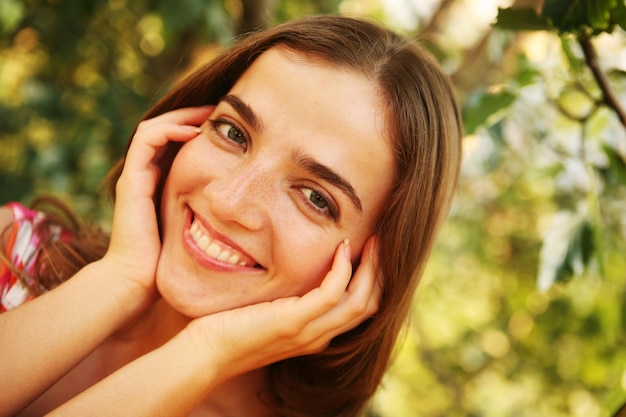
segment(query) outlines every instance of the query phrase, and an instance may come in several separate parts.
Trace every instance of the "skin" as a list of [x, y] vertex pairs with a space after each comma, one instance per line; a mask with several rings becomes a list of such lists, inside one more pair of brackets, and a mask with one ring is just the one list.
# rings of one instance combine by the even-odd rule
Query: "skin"
[[[97, 409], [100, 415], [169, 416], [204, 416], [241, 415], [263, 417], [271, 415], [255, 395], [265, 383], [263, 367], [277, 361], [322, 350], [332, 338], [354, 327], [377, 311], [380, 290], [375, 273], [375, 239], [369, 236], [390, 186], [387, 174], [392, 167], [378, 95], [373, 85], [359, 75], [315, 63], [274, 49], [262, 54], [230, 92], [251, 107], [264, 128], [256, 127], [228, 102], [210, 107], [177, 110], [140, 123], [130, 146], [117, 191], [110, 248], [104, 258], [84, 268], [62, 286], [0, 317], [0, 333], [12, 333], [11, 340], [0, 346], [1, 374], [22, 376], [6, 388], [8, 401], [0, 405], [0, 415], [42, 415], [53, 409], [58, 416], [87, 415]], [[210, 260], [200, 254], [188, 233], [191, 216], [202, 219], [202, 231], [246, 254], [244, 267]], [[184, 142], [167, 179], [162, 208], [163, 244], [159, 238], [153, 197], [160, 174], [158, 160], [162, 147], [171, 141]], [[294, 152], [329, 167], [349, 183], [360, 200], [360, 211], [346, 190], [298, 161]], [[245, 132], [249, 140], [245, 149], [228, 138], [225, 119]], [[341, 217], [330, 218], [311, 190], [322, 193]], [[49, 323], [63, 323], [62, 331]]]
[[[191, 317], [197, 317], [223, 310], [305, 293], [318, 286], [329, 269], [338, 244], [346, 238], [350, 239], [353, 252], [358, 255], [370, 234], [391, 184], [392, 157], [385, 135], [381, 101], [373, 84], [360, 75], [319, 64], [275, 48], [258, 58], [217, 106], [198, 137], [185, 144], [175, 159], [167, 180], [162, 203], [163, 246], [157, 270], [157, 285], [162, 296], [177, 310]], [[248, 263], [243, 266], [229, 264], [206, 255], [189, 233], [192, 217], [198, 228], [216, 245]], [[323, 165], [346, 181], [341, 183], [324, 178], [304, 160]]]

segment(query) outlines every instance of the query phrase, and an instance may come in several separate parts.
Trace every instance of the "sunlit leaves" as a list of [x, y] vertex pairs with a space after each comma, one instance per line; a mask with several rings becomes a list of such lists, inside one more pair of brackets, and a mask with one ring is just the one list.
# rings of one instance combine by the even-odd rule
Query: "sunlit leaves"
[[[555, 132], [536, 136], [546, 146], [551, 146], [564, 151], [562, 165], [565, 169], [555, 179], [560, 191], [555, 200], [560, 211], [550, 232], [544, 238], [538, 284], [543, 290], [556, 282], [563, 281], [582, 274], [588, 261], [596, 255], [597, 248], [591, 236], [594, 228], [602, 228], [602, 218], [610, 223], [620, 218], [619, 214], [605, 209], [583, 221], [575, 216], [562, 221], [568, 214], [576, 212], [575, 208], [589, 198], [596, 199], [595, 193], [601, 193], [601, 198], [611, 200], [613, 195], [621, 194], [620, 187], [624, 187], [624, 159], [617, 149], [621, 149], [625, 144], [617, 144], [622, 140], [624, 126], [614, 126], [608, 129], [609, 122], [606, 118], [598, 117], [608, 100], [607, 90], [614, 87], [598, 80], [600, 71], [613, 73], [610, 80], [614, 81], [616, 86], [624, 86], [624, 79], [619, 75], [623, 69], [600, 68], [596, 57], [581, 54], [581, 44], [590, 45], [589, 38], [614, 31], [617, 24], [623, 27], [626, 23], [626, 5], [623, 0], [545, 0], [540, 10], [525, 8], [499, 9], [496, 27], [512, 31], [543, 31], [555, 33], [561, 41], [561, 54], [567, 66], [566, 78], [553, 76], [553, 81], [544, 68], [542, 76], [548, 86], [551, 82], [555, 86], [546, 98], [560, 113], [560, 118], [579, 125], [579, 133], [572, 136], [570, 141], [554, 142]], [[589, 172], [584, 175], [584, 186], [568, 187], [563, 184], [575, 184], [573, 172], [571, 168], [575, 166], [585, 166]], [[611, 105], [616, 115], [620, 114], [616, 103]], [[505, 124], [507, 119], [514, 115], [504, 115]]]
[[490, 92], [483, 91], [474, 93], [468, 99], [463, 109], [463, 119], [465, 130], [467, 134], [473, 134], [477, 128], [489, 121], [493, 123], [498, 116], [498, 113], [501, 112], [514, 102], [516, 95], [509, 91], [503, 90], [504, 91]]
[[600, 171], [604, 174], [605, 178], [609, 181], [615, 181], [616, 183], [626, 187], [626, 161], [624, 160], [624, 156], [620, 154], [617, 150], [612, 147], [608, 145], [604, 145], [603, 150], [605, 154], [608, 158], [609, 163], [607, 168]]
[[554, 27], [563, 32], [574, 31], [580, 30], [583, 27], [588, 27], [594, 30], [602, 31], [609, 29], [610, 11], [617, 2], [613, 0], [545, 0], [542, 11], [542, 15], [550, 21]]
[[568, 281], [575, 276], [581, 276], [590, 261], [594, 248], [594, 240], [592, 228], [590, 223], [584, 214], [566, 211], [562, 211], [554, 215], [552, 224], [545, 234], [541, 251], [538, 280], [538, 285], [540, 289], [545, 291], [556, 282], [563, 282]]
[[15, 29], [19, 23], [23, 15], [24, 11], [24, 7], [23, 3], [19, 0], [3, 0], [0, 4], [0, 35], [9, 33]]
[[500, 9], [496, 25], [501, 28], [519, 31], [524, 30], [552, 30], [562, 33], [574, 33], [581, 36], [589, 36], [596, 35], [602, 32], [611, 32], [616, 24], [624, 28], [626, 24], [626, 6], [622, 0], [544, 0], [540, 14], [529, 8], [514, 8]]
[[533, 9], [527, 8], [508, 8], [506, 9], [500, 9], [497, 17], [496, 26], [497, 26], [503, 29], [508, 29], [517, 31], [528, 30], [550, 30], [552, 27], [547, 19], [537, 14]]
[[[6, 159], [12, 162], [0, 164], [0, 200], [26, 200], [35, 193], [71, 194], [74, 200], [82, 200], [93, 206], [96, 202], [95, 195], [106, 171], [122, 153], [131, 131], [143, 113], [165, 88], [174, 80], [206, 42], [232, 37], [232, 17], [225, 12], [224, 2], [220, 0], [157, 1], [153, 2], [118, 0], [70, 1], [32, 1], [0, 0], [0, 125], [0, 162]], [[34, 138], [42, 138], [41, 120], [50, 120], [46, 146]]]

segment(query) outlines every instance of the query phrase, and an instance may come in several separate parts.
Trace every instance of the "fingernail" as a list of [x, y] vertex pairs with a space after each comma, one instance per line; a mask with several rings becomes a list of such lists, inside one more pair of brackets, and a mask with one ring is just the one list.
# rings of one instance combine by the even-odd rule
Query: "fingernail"
[[351, 257], [351, 250], [350, 243], [349, 239], [345, 238], [343, 242], [344, 246], [343, 248], [345, 256], [349, 261]]
[[198, 134], [202, 132], [204, 130], [200, 127], [193, 126], [187, 125], [182, 125], [183, 128], [191, 132], [197, 133]]

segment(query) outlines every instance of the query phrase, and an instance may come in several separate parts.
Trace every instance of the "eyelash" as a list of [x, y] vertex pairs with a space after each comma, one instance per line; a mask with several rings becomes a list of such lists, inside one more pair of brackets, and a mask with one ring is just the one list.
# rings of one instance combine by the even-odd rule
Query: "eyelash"
[[[248, 146], [248, 139], [245, 133], [234, 123], [226, 120], [220, 119], [216, 119], [214, 120], [210, 120], [210, 122], [212, 129], [219, 137], [225, 141], [234, 143], [235, 145], [240, 147], [246, 150]], [[238, 133], [239, 137], [243, 139], [245, 142], [241, 143], [236, 140], [229, 137], [219, 129], [224, 126], [228, 126], [232, 129], [235, 129]]]
[[[331, 198], [327, 197], [325, 193], [313, 188], [306, 186], [297, 186], [296, 188], [300, 194], [301, 197], [309, 207], [317, 213], [322, 215], [335, 221], [338, 221], [339, 217], [339, 208], [333, 203]], [[235, 144], [235, 146], [241, 147], [244, 151], [247, 150], [248, 144], [248, 139], [245, 133], [233, 122], [222, 119], [216, 119], [209, 121], [214, 132], [223, 140]], [[235, 129], [238, 133], [239, 137], [243, 139], [243, 144], [231, 138], [226, 134], [224, 134], [220, 128], [228, 125], [229, 129]], [[326, 207], [322, 208], [313, 203], [310, 198], [314, 193], [325, 202]], [[310, 194], [307, 195], [304, 190], [310, 190]]]
[[[335, 221], [339, 220], [339, 211], [333, 201], [322, 192], [310, 187], [306, 186], [296, 186], [297, 189], [305, 202], [305, 204], [309, 205], [312, 209], [318, 213]], [[314, 193], [316, 195], [323, 200], [327, 207], [323, 208], [318, 206], [311, 201], [311, 197]], [[305, 190], [311, 191], [309, 195], [305, 191]]]

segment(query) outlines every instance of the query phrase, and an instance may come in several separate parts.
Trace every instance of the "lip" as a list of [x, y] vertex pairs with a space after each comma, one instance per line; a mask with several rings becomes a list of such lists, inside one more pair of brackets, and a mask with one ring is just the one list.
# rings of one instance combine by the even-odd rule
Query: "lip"
[[185, 208], [185, 219], [182, 236], [183, 246], [190, 256], [199, 264], [206, 269], [222, 272], [256, 272], [265, 271], [264, 267], [255, 266], [257, 267], [237, 265], [215, 259], [207, 255], [195, 242], [189, 231], [193, 220], [199, 222], [212, 238], [221, 242], [248, 257], [257, 265], [259, 265], [257, 261], [228, 237], [218, 232], [214, 229], [200, 216], [196, 213], [187, 205]]

